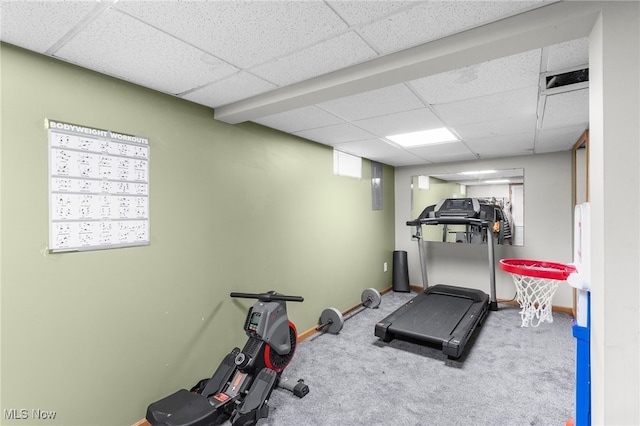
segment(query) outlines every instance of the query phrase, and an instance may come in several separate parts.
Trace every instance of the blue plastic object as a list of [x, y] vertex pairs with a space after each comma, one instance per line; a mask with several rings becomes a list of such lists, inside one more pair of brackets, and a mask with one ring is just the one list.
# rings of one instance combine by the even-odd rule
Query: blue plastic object
[[587, 326], [584, 327], [574, 323], [572, 330], [573, 335], [577, 340], [576, 373], [576, 410], [575, 426], [591, 426], [591, 390], [590, 357], [590, 292], [587, 292]]

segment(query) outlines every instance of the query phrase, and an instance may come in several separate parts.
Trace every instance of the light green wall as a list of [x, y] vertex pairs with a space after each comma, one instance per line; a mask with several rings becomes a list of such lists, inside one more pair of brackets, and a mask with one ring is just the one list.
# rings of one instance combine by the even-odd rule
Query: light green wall
[[[383, 262], [391, 264], [394, 247], [394, 171], [386, 165], [383, 170], [384, 210], [371, 210], [370, 162], [363, 162], [364, 177], [360, 180], [333, 175], [332, 149], [252, 124], [233, 126], [213, 120], [213, 110], [2, 44], [1, 207], [2, 409], [56, 410], [56, 418], [46, 424], [83, 425], [127, 425], [144, 417], [147, 404], [212, 373], [224, 354], [245, 342], [242, 326], [249, 300], [231, 300], [229, 291], [258, 292], [272, 290], [305, 297], [304, 304], [289, 303], [289, 314], [300, 332], [315, 326], [322, 310], [330, 305], [342, 310], [359, 302], [363, 288], [383, 289], [391, 284], [391, 269], [383, 274]], [[48, 254], [48, 160], [45, 118], [149, 137], [151, 149], [150, 176], [151, 245], [144, 247], [61, 254]], [[2, 424], [27, 424], [19, 420]]]

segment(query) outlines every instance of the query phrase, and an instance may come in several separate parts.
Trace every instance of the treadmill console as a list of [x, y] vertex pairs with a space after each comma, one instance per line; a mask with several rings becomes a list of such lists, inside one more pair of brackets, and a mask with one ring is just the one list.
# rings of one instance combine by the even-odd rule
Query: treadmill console
[[478, 217], [480, 212], [480, 205], [477, 199], [473, 198], [451, 198], [442, 200], [436, 207], [434, 211], [435, 217], [451, 217], [449, 216], [474, 218]]
[[425, 208], [417, 219], [407, 222], [407, 226], [416, 226], [420, 224], [433, 224], [446, 223], [451, 224], [455, 223], [462, 224], [466, 223], [475, 224], [479, 221], [483, 222], [488, 226], [489, 222], [495, 222], [505, 220], [499, 207], [476, 198], [451, 198], [444, 199], [437, 204], [431, 205]]

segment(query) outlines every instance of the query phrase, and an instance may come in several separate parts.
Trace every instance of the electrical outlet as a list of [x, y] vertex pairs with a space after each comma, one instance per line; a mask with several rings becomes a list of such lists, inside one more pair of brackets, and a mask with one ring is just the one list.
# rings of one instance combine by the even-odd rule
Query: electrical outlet
[[384, 262], [383, 267], [383, 272], [387, 272], [388, 268], [388, 266], [387, 262]]

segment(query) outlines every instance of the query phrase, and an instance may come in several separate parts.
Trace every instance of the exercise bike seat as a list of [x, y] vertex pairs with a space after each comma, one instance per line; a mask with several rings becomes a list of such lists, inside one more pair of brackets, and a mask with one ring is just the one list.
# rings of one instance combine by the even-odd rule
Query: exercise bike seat
[[219, 413], [209, 402], [207, 398], [200, 394], [190, 392], [185, 389], [181, 389], [170, 395], [150, 405], [147, 410], [146, 418], [152, 425], [163, 426], [207, 426], [215, 423]]

